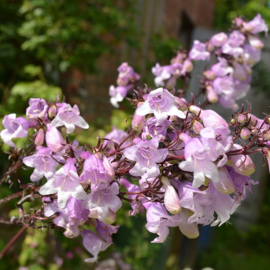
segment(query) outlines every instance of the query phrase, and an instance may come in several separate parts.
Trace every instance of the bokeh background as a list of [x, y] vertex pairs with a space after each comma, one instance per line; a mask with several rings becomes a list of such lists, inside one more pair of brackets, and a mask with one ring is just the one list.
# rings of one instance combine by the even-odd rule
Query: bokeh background
[[[90, 123], [90, 129], [76, 134], [76, 138], [82, 143], [95, 145], [97, 136], [104, 137], [114, 126], [124, 129], [131, 123], [123, 121], [133, 112], [128, 102], [123, 102], [119, 110], [115, 110], [109, 103], [108, 87], [116, 82], [117, 68], [122, 62], [128, 62], [142, 77], [142, 81], [154, 87], [151, 68], [157, 62], [164, 64], [168, 63], [179, 46], [188, 50], [192, 45], [194, 39], [205, 41], [218, 31], [227, 31], [230, 27], [232, 18], [239, 15], [251, 20], [259, 12], [270, 26], [270, 1], [265, 0], [89, 0], [0, 0], [0, 117], [2, 122], [4, 115], [15, 112], [19, 115], [23, 115], [30, 97], [40, 97], [53, 101], [58, 93], [66, 97], [67, 102], [78, 105], [84, 118]], [[268, 168], [264, 165], [252, 178], [260, 181], [260, 185], [253, 188], [253, 192], [231, 220], [220, 228], [202, 227], [200, 237], [195, 240], [188, 240], [176, 229], [171, 231], [170, 236], [164, 244], [149, 244], [155, 236], [148, 233], [144, 226], [145, 216], [128, 217], [128, 204], [119, 211], [117, 223], [121, 225], [118, 234], [114, 236], [114, 245], [100, 255], [99, 264], [87, 264], [83, 261], [88, 255], [82, 245], [81, 239], [66, 239], [62, 230], [27, 230], [0, 260], [0, 270], [39, 270], [76, 270], [93, 269], [97, 270], [164, 269], [178, 270], [187, 267], [194, 269], [201, 269], [208, 266], [216, 270], [230, 269], [261, 270], [268, 270], [270, 266], [270, 193]], [[264, 38], [265, 45], [261, 62], [255, 66], [253, 76], [253, 87], [247, 99], [252, 102], [254, 110], [258, 117], [263, 117], [262, 112], [269, 113], [270, 65], [270, 42]], [[8, 182], [0, 186], [0, 199], [19, 190], [18, 178], [23, 183], [28, 183], [30, 170], [16, 173], [13, 177], [14, 183], [10, 189]], [[0, 224], [0, 251], [4, 248], [8, 242], [21, 228], [14, 226]], [[16, 199], [0, 207], [0, 217], [8, 219], [19, 214], [16, 208]], [[196, 93], [199, 88], [199, 75], [203, 68], [199, 63], [195, 68], [188, 95], [191, 91]], [[0, 171], [1, 177], [10, 164], [6, 154], [0, 153]], [[263, 160], [254, 157], [259, 167], [263, 166]], [[231, 112], [220, 111], [225, 117], [229, 117]], [[22, 146], [25, 142], [22, 138], [17, 144]], [[9, 151], [5, 146], [1, 144], [2, 151]]]

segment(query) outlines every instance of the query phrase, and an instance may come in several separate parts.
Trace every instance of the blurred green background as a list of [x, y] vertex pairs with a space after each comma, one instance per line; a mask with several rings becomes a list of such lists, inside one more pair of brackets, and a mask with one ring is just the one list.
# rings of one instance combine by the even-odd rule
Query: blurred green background
[[[181, 38], [181, 33], [189, 38], [189, 33], [195, 26], [223, 30], [229, 29], [232, 17], [242, 15], [251, 20], [259, 11], [269, 26], [270, 18], [270, 1], [216, 0], [208, 0], [208, 6], [204, 6], [208, 16], [206, 21], [199, 10], [190, 10], [185, 1], [163, 0], [154, 1], [124, 0], [0, 0], [0, 117], [2, 122], [4, 115], [16, 112], [18, 116], [24, 114], [30, 97], [40, 97], [53, 101], [58, 93], [65, 96], [68, 102], [78, 104], [84, 117], [90, 122], [90, 129], [77, 134], [77, 138], [80, 142], [95, 145], [97, 136], [102, 137], [114, 127], [124, 129], [131, 123], [123, 121], [133, 112], [127, 101], [122, 103], [120, 110], [114, 110], [109, 104], [108, 87], [116, 82], [117, 74], [116, 69], [122, 61], [128, 61], [142, 76], [142, 81], [154, 86], [150, 69], [157, 61], [162, 64], [167, 64], [180, 45], [187, 49], [191, 42]], [[61, 231], [28, 229], [0, 260], [0, 269], [38, 270], [105, 269], [167, 269], [178, 270], [188, 266], [195, 270], [208, 266], [216, 270], [233, 269], [269, 269], [270, 233], [270, 191], [268, 183], [262, 198], [262, 207], [258, 209], [259, 219], [244, 230], [234, 227], [234, 217], [230, 224], [217, 228], [201, 228], [201, 239], [189, 241], [177, 230], [172, 230], [169, 239], [163, 244], [149, 244], [155, 236], [148, 233], [144, 226], [145, 216], [128, 217], [128, 203], [118, 213], [117, 224], [121, 225], [118, 234], [114, 236], [114, 245], [100, 255], [100, 264], [87, 264], [82, 260], [88, 257], [80, 239], [66, 239]], [[13, 174], [14, 185], [10, 188], [7, 182], [0, 187], [1, 198], [19, 190], [18, 179], [27, 184], [31, 172], [29, 170]], [[264, 92], [270, 85], [268, 73], [262, 63], [255, 67], [255, 88]], [[2, 250], [19, 228], [0, 224], [0, 250]], [[16, 199], [0, 207], [2, 219], [19, 215], [16, 209]], [[9, 165], [6, 154], [1, 153], [0, 158], [1, 165], [0, 170], [1, 177]], [[201, 0], [194, 0], [188, 4], [199, 8]], [[192, 23], [184, 21], [185, 16], [192, 18], [196, 17]], [[27, 142], [21, 138], [17, 145], [22, 146]], [[2, 144], [2, 150], [9, 150]]]

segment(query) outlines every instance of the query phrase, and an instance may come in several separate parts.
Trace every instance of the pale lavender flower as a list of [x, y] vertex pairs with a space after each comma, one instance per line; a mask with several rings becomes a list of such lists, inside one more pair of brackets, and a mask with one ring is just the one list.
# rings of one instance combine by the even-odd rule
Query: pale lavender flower
[[85, 262], [89, 262], [92, 263], [96, 261], [97, 261], [98, 257], [97, 257], [99, 252], [102, 251], [106, 250], [111, 244], [112, 243], [107, 243], [105, 242], [92, 231], [83, 229], [81, 232], [81, 234], [83, 238], [83, 244], [87, 251], [93, 255], [93, 258], [91, 258], [85, 259]]
[[179, 222], [180, 219], [179, 214], [171, 216], [168, 214], [164, 207], [161, 203], [152, 203], [148, 209], [146, 215], [147, 220], [147, 224], [145, 226], [146, 228], [149, 232], [158, 234], [158, 237], [154, 239], [151, 243], [163, 243], [166, 239], [169, 233], [169, 228], [167, 227], [174, 227], [178, 226]]
[[108, 188], [109, 185], [112, 180], [111, 176], [105, 168], [101, 159], [97, 158], [94, 154], [89, 154], [89, 156], [85, 159], [84, 164], [84, 168], [83, 172], [80, 177], [81, 181], [82, 181], [87, 184], [91, 183], [91, 190], [92, 192], [96, 192], [98, 190], [104, 189]]
[[228, 170], [234, 184], [235, 187], [234, 196], [235, 194], [234, 199], [238, 202], [239, 202], [243, 201], [246, 197], [247, 195], [246, 190], [248, 189], [251, 194], [252, 192], [252, 185], [256, 185], [260, 183], [257, 181], [255, 181], [249, 178], [249, 176], [238, 174], [232, 167], [226, 166]]
[[248, 44], [245, 44], [244, 49], [244, 59], [247, 64], [251, 66], [252, 66], [258, 62], [260, 61], [261, 57], [261, 50], [258, 50], [254, 48]]
[[244, 35], [238, 31], [234, 30], [230, 35], [229, 38], [226, 43], [222, 46], [222, 51], [224, 54], [228, 54], [233, 56], [237, 58], [238, 57], [241, 55], [243, 55], [243, 48], [240, 46], [244, 45], [245, 40], [246, 40]]
[[[180, 201], [181, 206], [193, 212], [193, 214], [188, 219], [188, 223], [196, 223], [206, 225], [211, 224], [211, 226], [221, 225], [229, 220], [231, 214], [233, 214], [239, 205], [239, 204], [232, 199], [229, 195], [223, 194], [217, 191], [211, 182], [206, 190], [202, 191], [196, 188], [194, 188], [190, 182], [179, 182], [179, 186], [178, 189]], [[214, 216], [215, 212], [217, 215], [217, 219], [215, 220]]]
[[26, 115], [28, 118], [29, 119], [34, 120], [38, 118], [44, 119], [42, 118], [47, 118], [48, 105], [44, 99], [36, 98], [30, 98], [29, 102], [29, 106], [26, 110]]
[[65, 103], [62, 103], [58, 109], [58, 112], [56, 116], [51, 123], [51, 126], [54, 127], [65, 126], [67, 130], [68, 135], [69, 134], [73, 132], [75, 128], [75, 126], [77, 126], [81, 128], [87, 129], [90, 127], [89, 126], [84, 119], [80, 116], [80, 112], [78, 106], [74, 104], [73, 109], [69, 104]]
[[157, 139], [153, 138], [152, 140], [146, 141], [141, 141], [135, 145], [127, 148], [124, 150], [123, 155], [127, 158], [136, 162], [135, 166], [128, 172], [134, 176], [141, 176], [146, 174], [150, 177], [154, 177], [159, 175], [159, 166], [156, 164], [164, 161], [167, 156], [168, 152], [168, 148], [162, 149], [158, 149], [158, 145], [159, 143]]
[[[204, 184], [205, 180], [206, 176], [214, 182], [219, 182], [219, 175], [217, 167], [214, 162], [222, 151], [222, 148], [215, 142], [211, 141], [210, 143], [202, 141], [198, 138], [192, 138], [186, 143], [185, 150], [185, 161], [183, 161], [179, 164], [179, 168], [184, 171], [193, 172], [194, 176], [193, 187], [197, 188]], [[219, 147], [216, 149], [217, 144]], [[218, 150], [217, 153], [215, 150]], [[181, 139], [181, 134], [180, 137]]]
[[53, 203], [48, 204], [44, 211], [44, 216], [49, 217], [55, 214], [55, 213], [59, 213], [57, 217], [53, 219], [54, 224], [58, 225], [57, 226], [65, 228], [66, 230], [64, 233], [65, 236], [69, 238], [73, 238], [79, 235], [80, 231], [78, 227], [84, 224], [88, 218], [89, 212], [83, 205], [82, 201], [74, 198], [70, 196], [66, 206], [63, 209], [58, 206], [57, 200], [54, 200]]
[[211, 68], [211, 71], [213, 71], [216, 77], [223, 77], [225, 76], [233, 73], [233, 68], [229, 66], [227, 60], [223, 58], [218, 58], [218, 63], [214, 64]]
[[200, 42], [197, 40], [195, 40], [193, 44], [193, 46], [190, 52], [189, 53], [189, 58], [192, 60], [197, 60], [195, 61], [202, 60], [209, 60], [210, 58], [210, 53], [206, 50], [206, 46], [205, 44]]
[[213, 82], [213, 86], [215, 93], [219, 95], [221, 94], [230, 95], [234, 90], [234, 86], [233, 79], [231, 77], [227, 76], [225, 77], [220, 77], [216, 78]]
[[92, 193], [88, 194], [87, 200], [86, 201], [87, 207], [90, 211], [90, 213], [89, 217], [98, 219], [103, 222], [107, 224], [110, 224], [114, 222], [114, 220], [111, 216], [117, 212], [120, 208], [122, 205], [122, 203], [120, 199], [117, 195], [119, 194], [119, 187], [117, 183], [113, 182], [108, 188], [102, 189]]
[[157, 63], [155, 67], [152, 68], [152, 72], [155, 76], [155, 80], [154, 78], [155, 84], [157, 86], [164, 86], [164, 81], [170, 78], [171, 76], [171, 67], [169, 66], [161, 66]]
[[246, 23], [244, 23], [244, 27], [248, 29], [249, 29], [252, 34], [256, 34], [264, 31], [266, 35], [268, 31], [268, 27], [265, 22], [262, 18], [260, 14], [257, 14], [252, 20]]
[[0, 135], [4, 142], [8, 145], [12, 147], [15, 147], [15, 145], [12, 141], [13, 138], [22, 138], [27, 136], [28, 134], [29, 123], [25, 118], [21, 117], [16, 118], [16, 114], [5, 115], [3, 122], [2, 122], [5, 129], [1, 131]]
[[52, 178], [53, 174], [55, 173], [56, 169], [59, 165], [59, 164], [56, 160], [55, 162], [55, 157], [53, 157], [51, 149], [47, 148], [39, 147], [37, 152], [34, 155], [23, 158], [23, 163], [27, 165], [29, 167], [36, 168], [30, 177], [30, 180], [34, 182], [39, 180], [44, 176], [48, 179]]
[[216, 35], [212, 36], [211, 41], [212, 44], [217, 47], [220, 47], [227, 41], [228, 37], [225, 33], [221, 32], [222, 33], [214, 34]]
[[129, 90], [131, 90], [133, 87], [133, 85], [121, 86], [114, 87], [112, 84], [109, 89], [109, 95], [111, 96], [110, 101], [113, 106], [117, 108], [119, 107], [118, 103], [123, 101], [127, 94]]
[[160, 123], [164, 121], [168, 116], [170, 116], [174, 115], [179, 117], [180, 118], [185, 118], [185, 114], [182, 111], [178, 110], [175, 104], [175, 97], [165, 89], [161, 88], [155, 89], [157, 90], [152, 91], [145, 97], [145, 101], [141, 106], [136, 109], [136, 113], [139, 115], [144, 115], [148, 114], [153, 113], [157, 119], [157, 122]]
[[170, 65], [162, 66], [161, 66], [157, 63], [155, 67], [152, 68], [152, 72], [155, 76], [155, 84], [157, 87], [160, 86], [164, 86], [164, 81], [172, 77], [173, 75], [178, 76], [181, 74], [182, 68], [182, 64], [180, 63], [174, 63]]
[[57, 193], [58, 197], [58, 204], [60, 208], [64, 208], [70, 196], [73, 196], [74, 198], [83, 200], [87, 198], [87, 194], [84, 190], [79, 182], [79, 177], [76, 168], [73, 164], [77, 161], [75, 159], [69, 158], [66, 164], [55, 173], [53, 178], [50, 179], [46, 184], [41, 187], [39, 191], [41, 195], [48, 195]]
[[[133, 210], [134, 211], [129, 211], [129, 214], [133, 216], [137, 214], [139, 212], [143, 212], [144, 208], [143, 204], [147, 201], [147, 199], [144, 195], [140, 194], [141, 195], [135, 194], [133, 195], [128, 195], [128, 198], [134, 200], [136, 200], [137, 201], [133, 203], [133, 202], [130, 203]], [[123, 177], [121, 177], [120, 182], [127, 190], [129, 192], [135, 192], [133, 193], [139, 192], [142, 190], [139, 186], [132, 184], [126, 179]]]
[[98, 220], [96, 220], [96, 225], [97, 223], [96, 228], [95, 228], [100, 237], [101, 236], [106, 242], [107, 243], [112, 243], [112, 234], [117, 233], [119, 227], [120, 227], [119, 225], [115, 226], [109, 225], [102, 222]]
[[161, 123], [157, 123], [157, 119], [154, 117], [152, 117], [147, 120], [143, 129], [142, 137], [145, 141], [148, 135], [149, 137], [149, 135], [154, 138], [156, 138], [160, 141], [162, 141], [165, 139], [169, 125], [171, 124], [171, 121], [167, 120], [165, 120]]
[[132, 67], [128, 65], [129, 64], [125, 62], [121, 64], [118, 69], [117, 69], [119, 73], [117, 81], [117, 84], [120, 86], [126, 86], [130, 83], [132, 83], [140, 79], [140, 75], [139, 75], [136, 73], [134, 71]]

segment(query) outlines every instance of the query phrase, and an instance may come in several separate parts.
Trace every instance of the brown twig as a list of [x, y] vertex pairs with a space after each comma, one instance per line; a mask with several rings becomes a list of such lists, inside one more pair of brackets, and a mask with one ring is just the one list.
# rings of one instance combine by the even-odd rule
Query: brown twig
[[13, 237], [5, 247], [0, 253], [0, 260], [10, 248], [18, 239], [24, 232], [27, 228], [27, 226], [23, 226], [25, 227], [22, 227], [18, 233]]

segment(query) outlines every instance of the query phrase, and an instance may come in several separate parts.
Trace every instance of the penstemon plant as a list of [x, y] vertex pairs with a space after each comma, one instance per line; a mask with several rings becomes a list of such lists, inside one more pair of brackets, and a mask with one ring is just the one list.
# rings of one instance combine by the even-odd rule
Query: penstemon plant
[[[23, 190], [0, 200], [0, 205], [14, 198], [21, 198], [17, 205], [21, 216], [8, 220], [0, 219], [4, 224], [17, 224], [26, 228], [64, 228], [65, 237], [72, 238], [81, 235], [84, 247], [93, 255], [85, 262], [96, 262], [99, 252], [108, 248], [112, 243], [112, 234], [117, 233], [119, 226], [114, 224], [116, 220], [116, 213], [125, 201], [131, 205], [130, 216], [146, 211], [146, 230], [158, 235], [151, 243], [163, 243], [169, 234], [169, 227], [178, 227], [185, 236], [195, 238], [199, 236], [199, 225], [219, 226], [228, 221], [247, 195], [247, 190], [252, 191], [252, 186], [258, 183], [249, 178], [256, 169], [250, 157], [253, 153], [261, 153], [270, 164], [270, 116], [260, 119], [253, 115], [250, 109], [243, 106], [239, 110], [236, 100], [244, 96], [250, 87], [252, 66], [259, 61], [263, 44], [256, 34], [263, 31], [267, 33], [268, 29], [262, 17], [258, 15], [251, 21], [247, 22], [240, 18], [234, 19], [231, 34], [218, 33], [205, 43], [196, 40], [189, 53], [179, 50], [170, 65], [162, 66], [158, 64], [152, 68], [157, 89], [153, 90], [149, 86], [140, 87], [140, 76], [126, 63], [121, 64], [116, 87], [110, 86], [111, 103], [116, 107], [132, 89], [136, 88], [130, 101], [136, 108], [132, 120], [132, 126], [128, 133], [115, 129], [103, 138], [99, 138], [96, 146], [85, 145], [81, 146], [76, 140], [71, 141], [69, 135], [74, 132], [76, 127], [86, 129], [90, 127], [81, 116], [77, 105], [72, 106], [57, 98], [53, 104], [39, 98], [31, 98], [26, 113], [27, 119], [14, 114], [6, 115], [3, 121], [4, 130], [0, 133], [3, 142], [11, 147], [10, 158], [13, 162], [0, 183], [11, 181], [11, 175], [16, 171], [27, 167], [34, 168], [29, 184], [20, 184]], [[204, 71], [199, 93], [189, 101], [184, 97], [187, 83], [190, 79], [194, 61], [211, 60], [210, 68]], [[219, 103], [224, 107], [234, 111], [229, 123], [214, 111], [205, 107], [212, 103]], [[41, 208], [25, 212], [23, 206], [25, 201], [40, 200]], [[12, 139], [29, 137], [30, 144], [23, 148], [17, 149]], [[195, 105], [196, 99], [204, 95], [206, 100], [200, 105]], [[176, 83], [181, 81], [183, 89], [175, 90]], [[43, 178], [47, 182], [41, 185]]]

